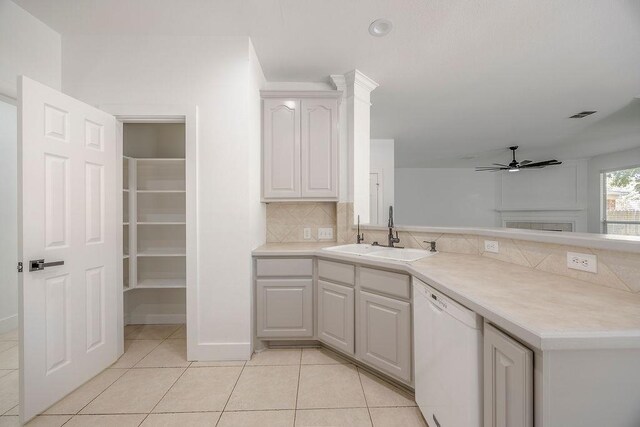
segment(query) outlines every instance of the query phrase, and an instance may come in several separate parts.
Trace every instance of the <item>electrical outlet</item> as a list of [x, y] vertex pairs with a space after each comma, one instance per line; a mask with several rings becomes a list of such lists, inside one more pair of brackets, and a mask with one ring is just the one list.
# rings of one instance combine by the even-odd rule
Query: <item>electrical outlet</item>
[[303, 231], [303, 237], [306, 241], [307, 240], [311, 239], [311, 228], [304, 228]]
[[332, 240], [333, 238], [333, 228], [319, 228], [318, 231], [318, 240]]
[[484, 240], [484, 248], [486, 252], [495, 253], [499, 253], [499, 245], [498, 241], [496, 241]]
[[567, 252], [567, 267], [571, 269], [579, 270], [593, 273], [597, 273], [597, 256], [592, 254], [588, 254], [571, 252]]

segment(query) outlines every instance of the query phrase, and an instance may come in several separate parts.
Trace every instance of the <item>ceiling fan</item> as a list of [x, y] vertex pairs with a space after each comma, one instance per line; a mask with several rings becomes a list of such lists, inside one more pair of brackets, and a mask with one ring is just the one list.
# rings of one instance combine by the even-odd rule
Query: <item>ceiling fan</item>
[[512, 146], [508, 148], [512, 151], [513, 157], [511, 162], [507, 165], [503, 164], [494, 163], [493, 166], [484, 166], [476, 167], [476, 171], [490, 171], [494, 172], [497, 171], [506, 170], [510, 172], [517, 172], [522, 169], [533, 168], [543, 168], [549, 166], [562, 164], [562, 162], [554, 159], [550, 160], [537, 162], [533, 162], [530, 160], [524, 160], [519, 163], [516, 159], [516, 151], [518, 148], [518, 146]]

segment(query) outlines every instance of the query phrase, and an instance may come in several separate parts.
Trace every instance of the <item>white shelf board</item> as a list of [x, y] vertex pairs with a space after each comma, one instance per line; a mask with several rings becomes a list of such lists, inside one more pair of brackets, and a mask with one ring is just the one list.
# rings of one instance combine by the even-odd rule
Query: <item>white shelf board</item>
[[184, 252], [170, 251], [161, 251], [155, 250], [157, 251], [152, 251], [138, 252], [137, 257], [185, 257], [186, 253]]
[[128, 222], [123, 222], [123, 226], [129, 226], [130, 223]]
[[138, 225], [184, 225], [187, 223], [185, 222], [137, 222]]
[[186, 191], [184, 190], [137, 190], [135, 191], [139, 194], [164, 194], [162, 193], [170, 194], [174, 193], [177, 194], [186, 193]]
[[153, 289], [165, 289], [186, 288], [186, 279], [143, 279], [138, 281], [136, 288]]
[[139, 162], [184, 162], [186, 158], [137, 158], [135, 159]]

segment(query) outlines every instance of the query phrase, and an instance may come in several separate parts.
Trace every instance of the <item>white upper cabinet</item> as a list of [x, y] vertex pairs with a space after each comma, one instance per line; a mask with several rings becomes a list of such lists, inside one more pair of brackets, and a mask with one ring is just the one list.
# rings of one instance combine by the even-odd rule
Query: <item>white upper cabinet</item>
[[300, 121], [300, 101], [292, 99], [265, 99], [263, 107], [263, 191], [264, 199], [291, 198], [299, 198], [301, 194], [300, 187], [301, 144]]
[[338, 150], [337, 101], [333, 99], [303, 99], [301, 103], [302, 115], [302, 135], [301, 139], [302, 163], [302, 198], [332, 198], [337, 197], [338, 163]]
[[263, 199], [268, 201], [287, 200], [338, 200], [338, 99], [342, 92], [336, 91], [302, 92], [263, 92]]

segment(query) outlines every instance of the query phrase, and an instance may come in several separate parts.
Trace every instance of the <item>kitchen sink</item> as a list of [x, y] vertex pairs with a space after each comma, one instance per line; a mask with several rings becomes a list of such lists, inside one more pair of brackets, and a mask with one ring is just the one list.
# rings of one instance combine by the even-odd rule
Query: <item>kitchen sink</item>
[[438, 252], [432, 252], [425, 250], [420, 249], [404, 248], [382, 248], [382, 249], [369, 254], [371, 257], [380, 258], [397, 261], [412, 262], [432, 255]]
[[421, 249], [401, 248], [391, 248], [379, 246], [375, 246], [368, 244], [349, 244], [347, 245], [343, 245], [325, 248], [322, 250], [347, 254], [365, 256], [396, 261], [411, 262], [430, 256], [436, 253]]
[[377, 246], [373, 246], [369, 244], [346, 244], [348, 245], [343, 245], [324, 248], [323, 250], [348, 254], [357, 255], [365, 255], [384, 249]]

